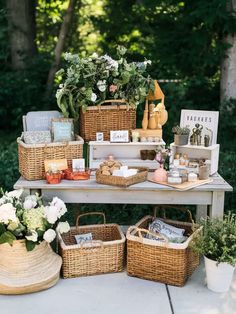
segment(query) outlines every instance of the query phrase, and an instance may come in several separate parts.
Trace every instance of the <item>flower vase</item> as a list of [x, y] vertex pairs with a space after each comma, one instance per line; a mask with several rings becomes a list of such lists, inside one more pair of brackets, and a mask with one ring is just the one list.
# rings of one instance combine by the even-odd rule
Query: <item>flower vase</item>
[[53, 251], [50, 245], [45, 241], [42, 242], [31, 251], [27, 251], [26, 247], [25, 240], [15, 240], [12, 246], [6, 243], [0, 245], [0, 294], [21, 294], [30, 293], [47, 289], [55, 285], [59, 279], [60, 275], [60, 270], [62, 263], [61, 257]]
[[160, 168], [159, 168], [156, 170], [155, 170], [154, 174], [153, 179], [158, 182], [167, 182], [167, 171], [164, 169], [163, 164], [160, 164]]

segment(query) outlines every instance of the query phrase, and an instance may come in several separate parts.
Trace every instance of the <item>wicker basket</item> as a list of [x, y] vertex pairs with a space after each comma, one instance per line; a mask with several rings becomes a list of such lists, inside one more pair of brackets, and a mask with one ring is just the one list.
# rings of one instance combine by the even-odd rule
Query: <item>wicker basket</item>
[[72, 166], [72, 159], [83, 158], [83, 144], [84, 142], [82, 138], [78, 136], [76, 141], [73, 141], [65, 143], [61, 143], [37, 144], [25, 144], [20, 137], [17, 139], [18, 147], [19, 169], [20, 174], [27, 180], [36, 180], [45, 179], [44, 159], [67, 159], [69, 168]]
[[92, 106], [87, 108], [86, 112], [81, 111], [80, 120], [80, 133], [86, 142], [89, 141], [96, 141], [96, 132], [102, 132], [104, 135], [104, 140], [110, 141], [110, 130], [130, 130], [135, 129], [136, 125], [136, 110], [129, 107], [125, 100], [106, 100], [101, 104], [96, 106]]
[[[76, 227], [72, 227], [70, 232], [63, 234], [58, 234], [59, 244], [59, 250], [63, 260], [62, 271], [63, 278], [67, 278], [114, 272], [119, 272], [123, 270], [125, 246], [125, 237], [117, 224], [106, 224], [105, 217], [103, 213], [92, 212], [78, 216], [76, 223]], [[79, 226], [79, 220], [82, 216], [91, 215], [98, 215], [98, 214], [102, 215], [104, 220], [104, 224], [81, 226]], [[90, 242], [91, 246], [85, 245], [88, 243], [80, 244], [76, 244], [74, 235], [89, 233], [91, 232], [94, 239]]]
[[196, 231], [192, 232], [192, 223], [182, 222], [165, 219], [161, 219], [165, 222], [176, 227], [185, 229], [187, 234], [191, 234], [184, 243], [171, 243], [153, 240], [143, 237], [142, 233], [153, 234], [147, 230], [150, 222], [152, 222], [153, 218], [152, 216], [146, 216], [134, 226], [130, 227], [127, 232], [127, 271], [128, 275], [160, 282], [171, 285], [180, 286], [184, 285], [188, 277], [190, 277], [199, 264], [199, 255], [193, 252], [189, 247], [189, 245], [194, 235], [201, 229], [197, 227]]
[[148, 172], [148, 168], [140, 167], [129, 167], [133, 169], [138, 169], [138, 173], [135, 175], [128, 177], [124, 177], [108, 175], [104, 175], [102, 174], [100, 169], [97, 169], [96, 174], [96, 182], [101, 184], [117, 186], [122, 187], [127, 187], [131, 185], [146, 181], [147, 179]]
[[26, 249], [25, 240], [15, 240], [12, 246], [7, 243], [0, 245], [0, 294], [19, 294], [30, 293], [47, 289], [56, 284], [60, 277], [60, 270], [62, 262], [61, 257], [54, 252], [46, 241], [42, 242], [29, 252]]

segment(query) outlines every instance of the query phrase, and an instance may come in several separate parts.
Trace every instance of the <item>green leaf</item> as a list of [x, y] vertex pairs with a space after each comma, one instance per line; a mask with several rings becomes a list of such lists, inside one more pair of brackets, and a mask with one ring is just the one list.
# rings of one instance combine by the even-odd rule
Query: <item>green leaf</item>
[[5, 227], [1, 222], [0, 224], [0, 235], [2, 235], [5, 231], [6, 233], [6, 229]]
[[26, 247], [27, 251], [32, 251], [35, 247], [37, 243], [32, 241], [26, 240]]
[[10, 243], [8, 244], [12, 245], [14, 240], [16, 240], [16, 237], [9, 231], [7, 231], [3, 233], [0, 237], [0, 244], [6, 243]]

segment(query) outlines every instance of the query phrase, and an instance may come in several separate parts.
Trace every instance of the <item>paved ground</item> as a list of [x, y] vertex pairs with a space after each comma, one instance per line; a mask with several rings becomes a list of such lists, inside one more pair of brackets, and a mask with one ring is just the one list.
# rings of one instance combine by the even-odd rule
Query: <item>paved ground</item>
[[236, 314], [236, 272], [231, 289], [228, 293], [222, 294], [214, 293], [208, 290], [204, 283], [205, 272], [202, 264], [183, 288], [179, 288], [139, 279], [127, 276], [125, 272], [121, 273], [62, 280], [60, 280], [56, 286], [46, 291], [27, 295], [17, 296], [0, 296], [0, 314], [94, 314], [145, 314], [149, 313], [162, 314]]

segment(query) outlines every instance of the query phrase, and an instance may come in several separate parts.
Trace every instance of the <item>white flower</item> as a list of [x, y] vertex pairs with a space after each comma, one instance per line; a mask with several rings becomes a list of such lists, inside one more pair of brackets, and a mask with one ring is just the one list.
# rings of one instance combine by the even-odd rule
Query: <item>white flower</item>
[[0, 223], [8, 224], [10, 221], [17, 222], [16, 212], [16, 208], [10, 203], [7, 203], [0, 206]]
[[98, 57], [98, 55], [95, 51], [91, 56], [92, 59], [97, 59]]
[[106, 80], [100, 80], [97, 82], [97, 86], [100, 91], [103, 92], [106, 90]]
[[26, 236], [25, 236], [27, 240], [35, 242], [37, 242], [38, 238], [38, 235], [36, 231], [32, 230], [31, 232], [30, 230], [30, 235]]
[[57, 227], [57, 231], [62, 234], [62, 233], [66, 233], [70, 231], [70, 226], [68, 222], [59, 222], [58, 226]]
[[[23, 208], [26, 210], [32, 209], [32, 208], [36, 207], [37, 203], [36, 196], [31, 195], [33, 196], [32, 197], [30, 196], [26, 198], [23, 204]], [[35, 199], [33, 198], [34, 196], [35, 198]]]
[[95, 102], [97, 98], [97, 95], [94, 93], [92, 93], [91, 100], [93, 102]]
[[53, 241], [54, 240], [56, 236], [56, 232], [52, 229], [49, 229], [44, 233], [43, 238], [44, 240], [49, 243]]
[[65, 204], [62, 200], [57, 197], [54, 197], [51, 203], [50, 204], [50, 205], [55, 206], [58, 210], [59, 213], [58, 218], [59, 218], [64, 215], [67, 211], [66, 205]]
[[55, 206], [51, 205], [52, 206], [45, 206], [44, 210], [45, 216], [45, 217], [50, 224], [54, 224], [58, 219], [60, 215], [60, 213], [59, 209]]
[[6, 194], [7, 197], [15, 198], [19, 199], [22, 193], [23, 193], [23, 189], [17, 189], [19, 190], [14, 190], [7, 193]]
[[147, 65], [151, 65], [152, 61], [151, 63], [151, 60], [146, 60], [143, 62], [145, 66]]
[[63, 88], [64, 86], [64, 84], [59, 84], [59, 88]]

